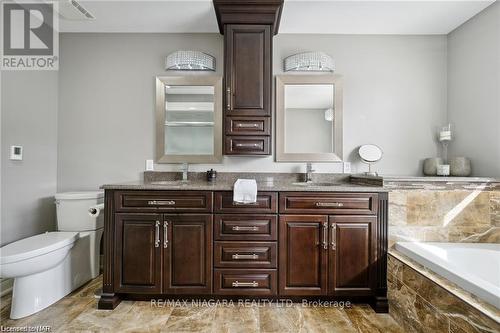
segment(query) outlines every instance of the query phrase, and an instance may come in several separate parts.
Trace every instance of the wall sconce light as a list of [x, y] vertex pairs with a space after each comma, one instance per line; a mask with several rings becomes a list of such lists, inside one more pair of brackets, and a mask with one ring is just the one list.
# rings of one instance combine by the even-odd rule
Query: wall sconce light
[[306, 53], [301, 53], [290, 56], [284, 59], [284, 72], [293, 71], [309, 71], [330, 72], [334, 72], [334, 66], [333, 59], [327, 54], [323, 52], [304, 52]]
[[209, 54], [198, 51], [189, 51], [181, 50], [175, 52], [168, 55], [165, 60], [166, 70], [173, 70], [177, 71], [180, 70], [203, 71], [215, 71], [216, 66], [215, 63], [215, 57]]

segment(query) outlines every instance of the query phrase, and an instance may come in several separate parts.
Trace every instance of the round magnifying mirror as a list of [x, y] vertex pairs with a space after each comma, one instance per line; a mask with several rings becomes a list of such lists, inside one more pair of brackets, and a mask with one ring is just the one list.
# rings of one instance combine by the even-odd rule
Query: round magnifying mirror
[[371, 165], [381, 159], [383, 155], [383, 152], [381, 148], [376, 145], [372, 144], [366, 144], [368, 145], [363, 145], [359, 147], [358, 153], [362, 160], [369, 165], [369, 171], [364, 174], [371, 175], [377, 175], [377, 173], [371, 171]]

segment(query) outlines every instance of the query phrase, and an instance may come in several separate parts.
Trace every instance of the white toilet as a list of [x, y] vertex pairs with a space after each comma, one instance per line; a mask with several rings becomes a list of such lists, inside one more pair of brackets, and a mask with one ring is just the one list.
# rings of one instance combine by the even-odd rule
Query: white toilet
[[[7, 245], [0, 249], [0, 278], [14, 278], [11, 311], [10, 318], [17, 319], [30, 315], [39, 311], [54, 303], [88, 281], [99, 275], [99, 267], [100, 243], [103, 231], [103, 214], [98, 212], [103, 206], [104, 192], [69, 192], [56, 194], [57, 227], [59, 231], [41, 234], [20, 240]], [[94, 213], [90, 214], [89, 209]]]

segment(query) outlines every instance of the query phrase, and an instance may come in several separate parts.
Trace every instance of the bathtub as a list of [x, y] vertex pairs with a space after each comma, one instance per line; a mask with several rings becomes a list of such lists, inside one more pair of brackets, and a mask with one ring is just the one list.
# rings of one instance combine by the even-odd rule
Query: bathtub
[[500, 244], [470, 243], [405, 242], [399, 242], [395, 244], [395, 249], [399, 252], [407, 256], [480, 298], [486, 302], [500, 309]]

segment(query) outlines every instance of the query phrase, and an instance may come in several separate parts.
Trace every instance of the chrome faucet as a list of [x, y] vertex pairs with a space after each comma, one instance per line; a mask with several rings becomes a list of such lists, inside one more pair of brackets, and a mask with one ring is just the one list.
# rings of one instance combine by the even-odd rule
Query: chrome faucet
[[188, 173], [189, 165], [186, 161], [186, 163], [182, 163], [181, 169], [182, 173], [182, 181], [188, 182]]
[[306, 182], [308, 182], [308, 183], [313, 181], [312, 178], [313, 172], [316, 170], [313, 170], [312, 163], [308, 162], [307, 164], [306, 162]]

